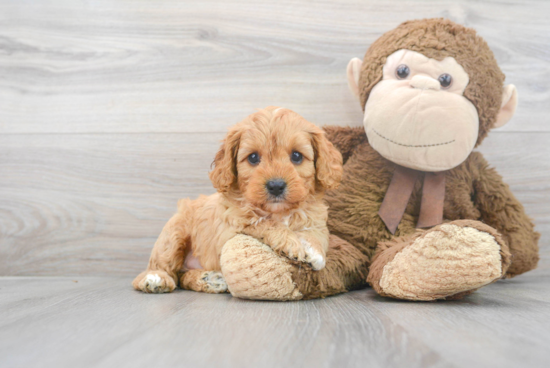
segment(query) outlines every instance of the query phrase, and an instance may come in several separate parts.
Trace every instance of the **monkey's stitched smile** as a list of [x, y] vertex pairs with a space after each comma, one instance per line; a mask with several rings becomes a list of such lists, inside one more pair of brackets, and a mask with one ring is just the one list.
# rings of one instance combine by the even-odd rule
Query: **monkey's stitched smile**
[[431, 147], [445, 145], [455, 142], [455, 140], [454, 139], [450, 141], [441, 143], [425, 145], [409, 145], [396, 142], [384, 136], [377, 131], [373, 128], [373, 130], [377, 135], [386, 140], [394, 144], [406, 147], [416, 148], [425, 147]]

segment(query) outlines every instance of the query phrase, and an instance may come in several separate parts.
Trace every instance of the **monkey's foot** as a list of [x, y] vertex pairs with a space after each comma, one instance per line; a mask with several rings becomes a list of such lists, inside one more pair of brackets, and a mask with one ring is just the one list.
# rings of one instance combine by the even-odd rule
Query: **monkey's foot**
[[461, 220], [440, 225], [423, 233], [408, 237], [397, 238], [389, 242], [380, 244], [380, 249], [384, 249], [373, 260], [367, 280], [380, 295], [399, 299], [429, 301], [439, 299], [458, 299], [474, 291], [503, 277], [510, 263], [511, 256], [505, 243], [496, 230], [480, 222], [468, 220]]
[[274, 300], [296, 300], [301, 299], [302, 295], [295, 284], [292, 277], [292, 267], [289, 261], [275, 253], [271, 248], [254, 238], [246, 235], [237, 235], [226, 243], [223, 248], [220, 261], [223, 274], [227, 282], [229, 291], [233, 296], [245, 299]]

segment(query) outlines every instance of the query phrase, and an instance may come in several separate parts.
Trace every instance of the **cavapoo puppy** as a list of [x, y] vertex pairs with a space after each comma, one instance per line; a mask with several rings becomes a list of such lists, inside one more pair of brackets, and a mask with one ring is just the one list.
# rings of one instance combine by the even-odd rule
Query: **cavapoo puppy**
[[[178, 202], [178, 211], [165, 226], [154, 246], [147, 269], [133, 281], [134, 288], [149, 293], [173, 292], [179, 281], [180, 288], [216, 293], [228, 291], [220, 269], [220, 254], [225, 243], [237, 234], [246, 234], [256, 238], [290, 258], [309, 263], [317, 271], [324, 267], [329, 235], [327, 227], [327, 207], [323, 201], [324, 190], [334, 188], [339, 184], [343, 172], [341, 155], [326, 138], [324, 131], [292, 111], [284, 108], [269, 107], [253, 114], [231, 128], [215, 157], [210, 178], [218, 192], [209, 196], [199, 196], [197, 200], [183, 199]], [[184, 266], [187, 256], [199, 261], [201, 269], [188, 269]]]

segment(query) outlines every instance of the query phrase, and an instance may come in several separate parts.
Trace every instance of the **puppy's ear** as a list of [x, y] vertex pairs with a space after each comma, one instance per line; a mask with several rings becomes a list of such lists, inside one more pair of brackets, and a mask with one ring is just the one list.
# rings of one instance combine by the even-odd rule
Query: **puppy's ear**
[[340, 153], [327, 138], [325, 132], [318, 128], [312, 133], [313, 146], [315, 153], [315, 157], [316, 177], [318, 182], [326, 189], [335, 189], [339, 184], [342, 178], [343, 172], [343, 161], [342, 156]]
[[209, 174], [210, 179], [217, 190], [221, 192], [228, 192], [236, 181], [237, 177], [236, 158], [242, 133], [240, 129], [233, 128], [228, 134], [222, 143], [221, 147], [217, 153], [213, 162], [214, 168]]

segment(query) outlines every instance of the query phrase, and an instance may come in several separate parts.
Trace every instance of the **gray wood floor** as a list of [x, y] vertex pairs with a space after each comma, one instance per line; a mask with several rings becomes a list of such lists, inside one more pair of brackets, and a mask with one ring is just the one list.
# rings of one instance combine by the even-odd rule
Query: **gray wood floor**
[[[439, 1], [421, 0], [261, 1], [91, 0], [0, 0], [0, 367], [90, 367], [251, 366], [487, 367], [550, 366], [550, 44], [550, 1], [541, 0]], [[361, 125], [361, 109], [346, 88], [345, 67], [350, 58], [362, 55], [374, 40], [406, 19], [443, 16], [477, 29], [491, 46], [508, 80], [519, 88], [520, 106], [511, 123], [491, 133], [479, 149], [504, 177], [542, 233], [540, 269], [516, 279], [498, 282], [459, 302], [433, 303], [403, 303], [379, 298], [369, 289], [323, 300], [292, 303], [246, 302], [226, 295], [216, 296], [181, 291], [163, 296], [144, 295], [129, 289], [130, 279], [145, 267], [153, 242], [174, 209], [178, 198], [214, 192], [207, 175], [213, 156], [227, 128], [260, 107], [275, 105], [291, 108], [316, 124]]]
[[401, 302], [378, 297], [371, 288], [321, 300], [298, 302], [259, 302], [239, 300], [228, 295], [212, 295], [179, 290], [172, 294], [154, 295], [137, 292], [130, 288], [130, 278], [66, 277], [0, 277], [0, 367], [118, 367], [382, 367], [548, 367], [550, 356], [548, 349], [550, 342], [550, 272], [534, 271], [529, 275], [492, 284], [463, 301], [426, 303]]

